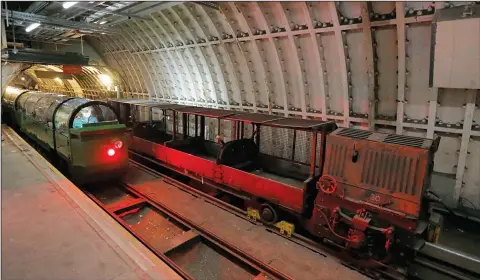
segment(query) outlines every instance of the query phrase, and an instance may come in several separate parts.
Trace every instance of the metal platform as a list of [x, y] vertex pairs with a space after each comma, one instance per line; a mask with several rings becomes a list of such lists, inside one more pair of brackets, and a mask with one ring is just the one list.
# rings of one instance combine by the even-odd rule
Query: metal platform
[[46, 279], [50, 280], [61, 279], [108, 279], [112, 280], [159, 279], [182, 279], [155, 256], [142, 244], [134, 238], [121, 226], [46, 161], [30, 146], [11, 129], [2, 125], [2, 279]]

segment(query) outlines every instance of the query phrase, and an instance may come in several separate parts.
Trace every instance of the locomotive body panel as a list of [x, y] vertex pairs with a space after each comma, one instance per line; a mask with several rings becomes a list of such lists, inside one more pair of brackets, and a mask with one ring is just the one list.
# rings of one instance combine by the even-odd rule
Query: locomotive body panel
[[413, 217], [419, 216], [424, 184], [429, 164], [429, 151], [425, 149], [379, 142], [366, 139], [354, 139], [336, 134], [332, 134], [327, 137], [327, 144], [324, 174], [331, 176], [337, 181], [339, 194], [343, 197], [369, 203], [394, 211]]

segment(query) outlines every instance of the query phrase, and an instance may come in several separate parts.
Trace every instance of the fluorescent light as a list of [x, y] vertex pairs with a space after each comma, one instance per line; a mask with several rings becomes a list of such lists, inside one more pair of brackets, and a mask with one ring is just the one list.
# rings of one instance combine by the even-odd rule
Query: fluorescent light
[[29, 32], [35, 29], [40, 26], [40, 23], [33, 23], [29, 25], [25, 30], [27, 32]]
[[112, 81], [111, 77], [105, 74], [100, 74], [99, 77], [100, 80], [105, 86], [110, 87], [112, 85]]
[[103, 24], [107, 23], [107, 21], [102, 21], [98, 24], [104, 25]]
[[63, 8], [66, 9], [67, 9], [73, 6], [79, 2], [64, 2], [63, 4]]

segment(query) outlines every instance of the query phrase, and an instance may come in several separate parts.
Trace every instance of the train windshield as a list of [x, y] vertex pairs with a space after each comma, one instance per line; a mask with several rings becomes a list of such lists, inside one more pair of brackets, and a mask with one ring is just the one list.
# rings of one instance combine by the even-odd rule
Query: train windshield
[[81, 109], [76, 115], [73, 122], [73, 128], [79, 128], [99, 125], [103, 125], [111, 123], [117, 123], [117, 118], [115, 114], [109, 107], [102, 105], [92, 105]]

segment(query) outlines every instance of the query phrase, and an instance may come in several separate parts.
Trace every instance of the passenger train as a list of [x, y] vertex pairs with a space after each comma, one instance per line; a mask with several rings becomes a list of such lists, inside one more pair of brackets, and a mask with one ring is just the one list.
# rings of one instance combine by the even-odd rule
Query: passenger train
[[251, 218], [279, 227], [281, 231], [291, 234], [296, 226], [304, 229], [314, 236], [346, 249], [363, 258], [386, 263], [401, 263], [427, 240], [434, 239], [439, 227], [429, 221], [428, 194], [433, 167], [433, 159], [441, 137], [430, 139], [347, 128], [339, 128], [331, 121], [291, 118], [280, 115], [224, 110], [154, 102], [146, 100], [109, 100], [121, 119], [130, 129], [128, 140], [131, 150], [146, 157], [154, 159], [165, 167], [194, 179], [201, 186], [208, 186], [234, 197], [241, 198]]
[[46, 93], [11, 87], [6, 87], [2, 95], [2, 119], [25, 134], [45, 154], [58, 162], [71, 177], [75, 183], [81, 185], [106, 180], [114, 179], [125, 173], [128, 165], [128, 149], [125, 136], [126, 125], [119, 123], [116, 113], [108, 103], [100, 101], [95, 101], [52, 93]]

